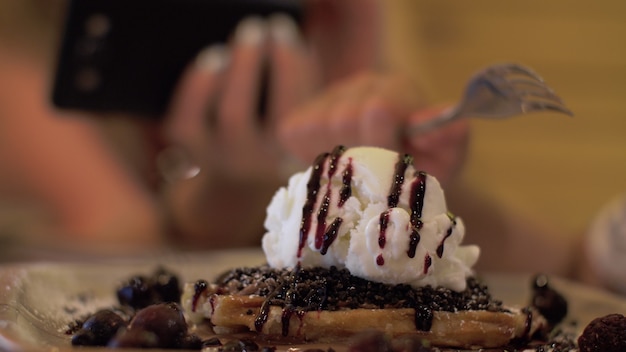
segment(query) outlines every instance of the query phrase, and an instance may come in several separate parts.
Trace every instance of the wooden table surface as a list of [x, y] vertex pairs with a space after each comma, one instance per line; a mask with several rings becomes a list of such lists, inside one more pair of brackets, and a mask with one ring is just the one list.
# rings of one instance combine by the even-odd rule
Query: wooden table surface
[[450, 1], [392, 0], [387, 3], [390, 9], [388, 47], [393, 65], [412, 72], [425, 83], [435, 102], [453, 102], [460, 97], [466, 80], [475, 70], [496, 62], [518, 62], [533, 68], [553, 87], [575, 114], [574, 118], [552, 113], [542, 113], [500, 121], [474, 121], [470, 158], [464, 176], [466, 182], [480, 190], [492, 194], [513, 208], [544, 219], [570, 233], [579, 233], [585, 230], [595, 213], [608, 201], [626, 190], [626, 2], [620, 0], [585, 2], [576, 2], [564, 0], [503, 2], [495, 0], [483, 1]]

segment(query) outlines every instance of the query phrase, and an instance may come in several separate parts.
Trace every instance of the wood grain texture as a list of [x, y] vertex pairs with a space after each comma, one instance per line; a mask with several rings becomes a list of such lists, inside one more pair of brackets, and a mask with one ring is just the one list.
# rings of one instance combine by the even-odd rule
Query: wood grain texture
[[542, 113], [501, 121], [474, 121], [470, 157], [463, 178], [468, 184], [492, 194], [511, 207], [545, 220], [572, 234], [583, 232], [601, 206], [617, 195], [626, 191], [626, 20], [626, 2], [618, 0], [587, 2], [573, 2], [564, 0], [546, 1], [537, 0], [520, 2], [395, 0], [389, 2], [387, 49], [393, 66], [408, 71], [426, 85], [432, 102], [454, 102], [460, 97], [465, 82], [474, 71], [495, 62], [517, 62], [535, 68], [575, 112], [574, 118], [548, 113]]

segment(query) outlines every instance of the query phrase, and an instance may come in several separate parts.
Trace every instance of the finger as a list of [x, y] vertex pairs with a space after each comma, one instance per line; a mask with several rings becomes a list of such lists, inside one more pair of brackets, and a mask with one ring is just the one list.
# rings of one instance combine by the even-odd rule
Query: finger
[[363, 102], [371, 93], [376, 84], [375, 80], [375, 76], [368, 73], [358, 74], [353, 78], [341, 83], [333, 85], [326, 94], [319, 99], [319, 104], [313, 105], [316, 110], [311, 123], [316, 123], [320, 125], [316, 134], [308, 133], [309, 138], [323, 143], [321, 150], [329, 150], [340, 144], [347, 146], [354, 146], [361, 143], [359, 133], [359, 128], [360, 120], [363, 108]]
[[228, 50], [222, 46], [212, 46], [200, 52], [193, 63], [185, 70], [174, 92], [172, 100], [164, 125], [164, 134], [170, 143], [183, 144], [204, 138], [207, 129], [206, 112], [215, 101], [224, 71], [228, 64]]
[[[407, 147], [408, 151], [416, 156], [415, 161], [417, 167], [426, 171], [432, 174], [439, 179], [442, 184], [447, 184], [459, 173], [464, 163], [467, 156], [470, 134], [469, 121], [465, 120], [459, 120], [443, 126], [428, 133], [412, 137], [407, 143]], [[415, 112], [411, 117], [411, 122], [426, 121], [450, 108], [446, 106], [440, 106]]]
[[275, 125], [277, 120], [284, 119], [289, 110], [301, 103], [312, 94], [313, 87], [317, 85], [310, 56], [305, 47], [297, 25], [290, 17], [283, 15], [276, 15], [271, 17], [269, 21], [270, 43], [270, 89], [268, 115], [267, 124]]
[[362, 108], [359, 103], [358, 97], [355, 96], [335, 101], [333, 106], [325, 113], [328, 117], [328, 122], [329, 126], [328, 131], [323, 132], [328, 136], [328, 143], [330, 147], [340, 144], [348, 147], [352, 147], [361, 144], [359, 136], [359, 119], [361, 114]]
[[360, 76], [343, 83], [329, 87], [326, 92], [318, 96], [303, 107], [291, 113], [285, 121], [281, 121], [279, 132], [279, 138], [287, 150], [306, 162], [311, 162], [320, 151], [332, 149], [337, 143], [346, 145], [356, 143], [356, 134], [358, 130], [359, 102], [370, 88], [371, 83], [367, 75]]
[[306, 163], [312, 162], [319, 151], [324, 150], [325, 140], [316, 137], [324, 134], [327, 129], [324, 116], [320, 115], [321, 109], [317, 106], [322, 103], [319, 101], [314, 101], [291, 112], [285, 119], [281, 120], [277, 126], [277, 135], [279, 142], [283, 149], [300, 160]]
[[305, 22], [307, 37], [316, 49], [316, 53], [321, 66], [325, 68], [323, 77], [329, 82], [348, 77], [354, 73], [376, 67], [380, 62], [382, 23], [383, 16], [381, 14], [383, 7], [378, 0], [344, 0], [340, 1], [326, 0], [317, 0], [308, 3], [307, 14]]
[[[468, 120], [461, 119], [461, 120], [446, 124], [427, 133], [408, 136], [407, 145], [411, 148], [415, 150], [425, 151], [433, 149], [433, 146], [442, 144], [447, 138], [456, 137], [467, 132], [468, 130]], [[453, 107], [449, 105], [439, 105], [414, 111], [411, 115], [407, 124], [412, 125], [425, 122], [437, 117]]]
[[339, 92], [335, 93], [335, 97], [330, 104], [325, 113], [329, 119], [329, 129], [330, 134], [334, 139], [334, 144], [342, 144], [348, 146], [362, 145], [364, 141], [361, 138], [360, 131], [362, 123], [363, 114], [366, 110], [366, 105], [371, 96], [375, 96], [378, 76], [370, 73], [364, 73], [357, 76], [342, 86]]
[[360, 127], [360, 135], [363, 142], [370, 145], [374, 145], [389, 149], [398, 150], [402, 150], [402, 140], [400, 132], [413, 111], [419, 108], [422, 103], [421, 98], [422, 94], [415, 90], [414, 87], [409, 80], [397, 76], [383, 77], [377, 81], [377, 85], [364, 103]]
[[255, 139], [259, 126], [256, 110], [258, 105], [259, 83], [266, 48], [267, 30], [266, 24], [261, 18], [252, 17], [242, 21], [237, 28], [232, 49], [231, 62], [226, 76], [219, 108], [217, 125], [220, 143], [233, 148], [247, 147], [248, 143]]
[[377, 98], [371, 98], [365, 105], [362, 115], [362, 122], [360, 126], [360, 138], [365, 145], [373, 145], [394, 150], [401, 150], [400, 138], [398, 136], [398, 131], [405, 117], [409, 113], [401, 110], [385, 99]]

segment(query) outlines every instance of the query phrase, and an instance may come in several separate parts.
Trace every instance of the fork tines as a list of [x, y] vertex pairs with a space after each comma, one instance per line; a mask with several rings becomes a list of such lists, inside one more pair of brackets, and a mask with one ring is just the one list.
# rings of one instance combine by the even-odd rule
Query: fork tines
[[510, 63], [489, 66], [484, 74], [488, 74], [493, 81], [503, 80], [507, 83], [498, 86], [502, 91], [515, 96], [520, 100], [521, 108], [523, 113], [535, 111], [548, 110], [559, 112], [572, 116], [574, 114], [565, 105], [563, 101], [546, 83], [542, 77], [530, 68], [518, 64]]

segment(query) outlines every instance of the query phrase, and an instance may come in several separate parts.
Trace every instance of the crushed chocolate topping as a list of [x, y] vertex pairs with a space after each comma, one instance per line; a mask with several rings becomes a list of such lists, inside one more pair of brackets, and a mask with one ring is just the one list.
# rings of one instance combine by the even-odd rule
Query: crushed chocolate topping
[[230, 294], [253, 294], [268, 298], [268, 304], [277, 306], [293, 308], [306, 311], [317, 310], [333, 310], [363, 308], [426, 308], [437, 311], [481, 310], [504, 311], [501, 301], [493, 299], [486, 286], [474, 278], [468, 278], [466, 291], [458, 292], [442, 287], [434, 288], [430, 286], [415, 288], [405, 284], [391, 285], [375, 282], [352, 276], [347, 269], [331, 268], [317, 268], [293, 270], [283, 269], [274, 269], [267, 266], [234, 269], [223, 276], [219, 284]]
[[585, 328], [578, 341], [580, 352], [615, 352], [620, 351], [622, 352], [626, 350], [626, 316], [616, 313], [599, 317], [590, 322]]

